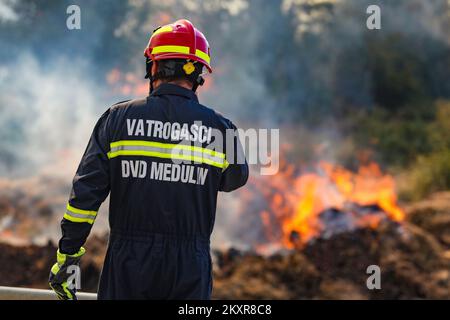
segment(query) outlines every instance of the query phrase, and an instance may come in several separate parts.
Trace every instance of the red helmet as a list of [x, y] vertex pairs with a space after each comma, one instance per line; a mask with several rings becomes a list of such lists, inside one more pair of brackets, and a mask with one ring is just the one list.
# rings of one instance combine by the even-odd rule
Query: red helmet
[[152, 61], [181, 58], [182, 59], [188, 59], [202, 63], [208, 70], [211, 74], [212, 70], [210, 63], [210, 50], [208, 42], [205, 36], [197, 29], [193, 25], [190, 21], [182, 19], [177, 21], [174, 23], [160, 27], [154, 31], [144, 52], [145, 56]]

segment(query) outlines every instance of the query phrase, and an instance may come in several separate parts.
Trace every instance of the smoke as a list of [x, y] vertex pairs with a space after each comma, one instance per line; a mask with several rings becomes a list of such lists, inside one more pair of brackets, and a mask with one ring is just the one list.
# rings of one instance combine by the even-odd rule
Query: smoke
[[14, 9], [14, 5], [18, 2], [15, 0], [1, 0], [0, 3], [0, 22], [2, 22], [17, 21], [19, 17], [18, 16]]
[[[370, 107], [379, 100], [374, 95], [378, 85], [373, 68], [379, 58], [376, 48], [392, 35], [400, 34], [406, 40], [402, 42], [420, 64], [417, 73], [427, 70], [429, 92], [438, 95], [450, 95], [449, 81], [443, 81], [446, 68], [442, 68], [448, 52], [448, 2], [444, 0], [427, 1], [409, 0], [390, 1], [348, 0], [333, 1], [291, 0], [278, 1], [246, 0], [209, 1], [189, 0], [151, 1], [133, 0], [105, 5], [102, 1], [79, 1], [82, 17], [82, 30], [68, 31], [65, 26], [67, 0], [54, 5], [47, 1], [37, 3], [26, 0], [0, 1], [0, 48], [1, 111], [3, 128], [0, 132], [2, 152], [0, 159], [0, 175], [25, 167], [24, 159], [31, 169], [45, 163], [60, 150], [81, 148], [97, 116], [115, 100], [130, 99], [134, 89], [111, 95], [105, 77], [113, 69], [141, 78], [144, 74], [142, 51], [152, 31], [156, 26], [184, 17], [190, 19], [205, 33], [211, 44], [214, 73], [207, 77], [208, 88], [200, 92], [201, 101], [220, 111], [241, 126], [279, 127], [284, 122], [304, 122], [304, 114], [313, 114], [315, 118], [321, 118], [341, 105]], [[382, 11], [382, 31], [370, 31], [365, 27], [366, 7], [370, 4], [379, 4]]]
[[66, 8], [73, 2], [67, 1], [45, 1], [16, 0], [1, 2], [1, 16], [12, 16], [5, 13], [14, 13], [14, 19], [0, 19], [0, 176], [31, 176], [62, 162], [71, 164], [66, 166], [68, 172], [54, 172], [58, 174], [73, 175], [97, 119], [110, 105], [126, 97], [110, 92], [106, 79], [106, 74], [111, 68], [111, 60], [116, 58], [120, 62], [119, 51], [114, 48], [114, 24], [108, 21], [109, 14], [119, 19], [124, 4], [119, 2], [105, 6], [103, 1], [80, 1], [82, 25], [82, 30], [69, 30], [66, 26]]
[[[68, 1], [54, 2], [43, 1], [38, 3], [24, 1], [7, 1], [9, 10], [4, 9], [4, 1], [1, 7], [0, 36], [0, 182], [2, 191], [0, 195], [0, 219], [2, 226], [0, 237], [4, 241], [21, 241], [25, 240], [42, 243], [46, 239], [57, 240], [60, 236], [59, 224], [69, 193], [71, 181], [95, 123], [99, 116], [113, 103], [123, 98], [109, 93], [103, 70], [108, 70], [109, 55], [99, 55], [103, 48], [99, 41], [106, 32], [104, 18], [99, 19], [95, 6], [99, 7], [103, 3], [91, 1], [82, 11], [84, 29], [72, 32], [67, 29], [65, 23]], [[107, 228], [107, 216], [103, 207], [92, 232], [103, 233]], [[120, 4], [108, 6], [107, 10], [117, 10]], [[5, 19], [6, 13], [14, 12], [14, 18]]]
[[[65, 156], [64, 161], [74, 163], [80, 159], [80, 153], [86, 144], [98, 115], [96, 105], [101, 100], [95, 90], [95, 84], [86, 79], [84, 71], [87, 67], [80, 62], [68, 61], [64, 58], [54, 62], [46, 68], [41, 67], [37, 59], [30, 54], [24, 54], [18, 57], [16, 63], [0, 67], [0, 74], [2, 81], [2, 102], [0, 108], [0, 135], [3, 160], [0, 164], [0, 172], [3, 176], [18, 172], [23, 175], [29, 175], [38, 169], [59, 162]], [[67, 76], [69, 65], [77, 67], [70, 71], [70, 77]], [[68, 158], [68, 151], [73, 158]]]

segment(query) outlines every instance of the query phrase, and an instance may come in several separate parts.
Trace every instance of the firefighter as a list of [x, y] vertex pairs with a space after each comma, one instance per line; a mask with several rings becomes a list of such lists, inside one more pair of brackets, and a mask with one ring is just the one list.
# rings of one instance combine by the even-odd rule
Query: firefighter
[[147, 98], [127, 101], [113, 105], [101, 116], [94, 129], [73, 181], [73, 186], [61, 225], [62, 233], [57, 254], [57, 261], [50, 270], [49, 284], [60, 299], [76, 299], [76, 287], [68, 283], [72, 275], [70, 266], [78, 266], [81, 258], [85, 253], [83, 246], [94, 222], [101, 204], [110, 193], [109, 215], [110, 237], [98, 290], [98, 299], [210, 299], [212, 287], [212, 269], [210, 253], [210, 236], [213, 230], [218, 191], [229, 192], [243, 186], [248, 178], [248, 167], [233, 123], [211, 109], [199, 103], [195, 90], [204, 83], [203, 75], [204, 69], [211, 73], [209, 45], [204, 35], [187, 20], [180, 20], [154, 30], [145, 50], [147, 77], [150, 83], [150, 94]]

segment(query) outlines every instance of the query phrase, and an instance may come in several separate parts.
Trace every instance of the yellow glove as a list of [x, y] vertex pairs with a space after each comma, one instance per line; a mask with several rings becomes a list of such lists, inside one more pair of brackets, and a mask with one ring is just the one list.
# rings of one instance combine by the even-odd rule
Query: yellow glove
[[74, 283], [68, 283], [68, 278], [73, 274], [67, 269], [71, 266], [79, 266], [80, 258], [85, 254], [85, 250], [82, 246], [79, 251], [75, 254], [70, 255], [61, 253], [58, 249], [57, 254], [57, 261], [52, 267], [50, 273], [49, 280], [49, 284], [52, 289], [57, 295], [60, 300], [77, 300], [76, 295], [76, 289]]

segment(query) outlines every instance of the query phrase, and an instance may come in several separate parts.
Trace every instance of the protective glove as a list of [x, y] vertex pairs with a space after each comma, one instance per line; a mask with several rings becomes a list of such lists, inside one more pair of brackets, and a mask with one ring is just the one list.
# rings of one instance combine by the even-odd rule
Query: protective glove
[[82, 246], [79, 251], [75, 254], [70, 255], [61, 253], [58, 249], [57, 254], [57, 261], [52, 267], [50, 273], [49, 280], [49, 284], [51, 288], [57, 295], [60, 300], [77, 300], [76, 295], [76, 289], [74, 284], [70, 285], [68, 282], [68, 278], [74, 274], [68, 272], [68, 268], [73, 265], [79, 266], [80, 258], [85, 254], [85, 250]]

